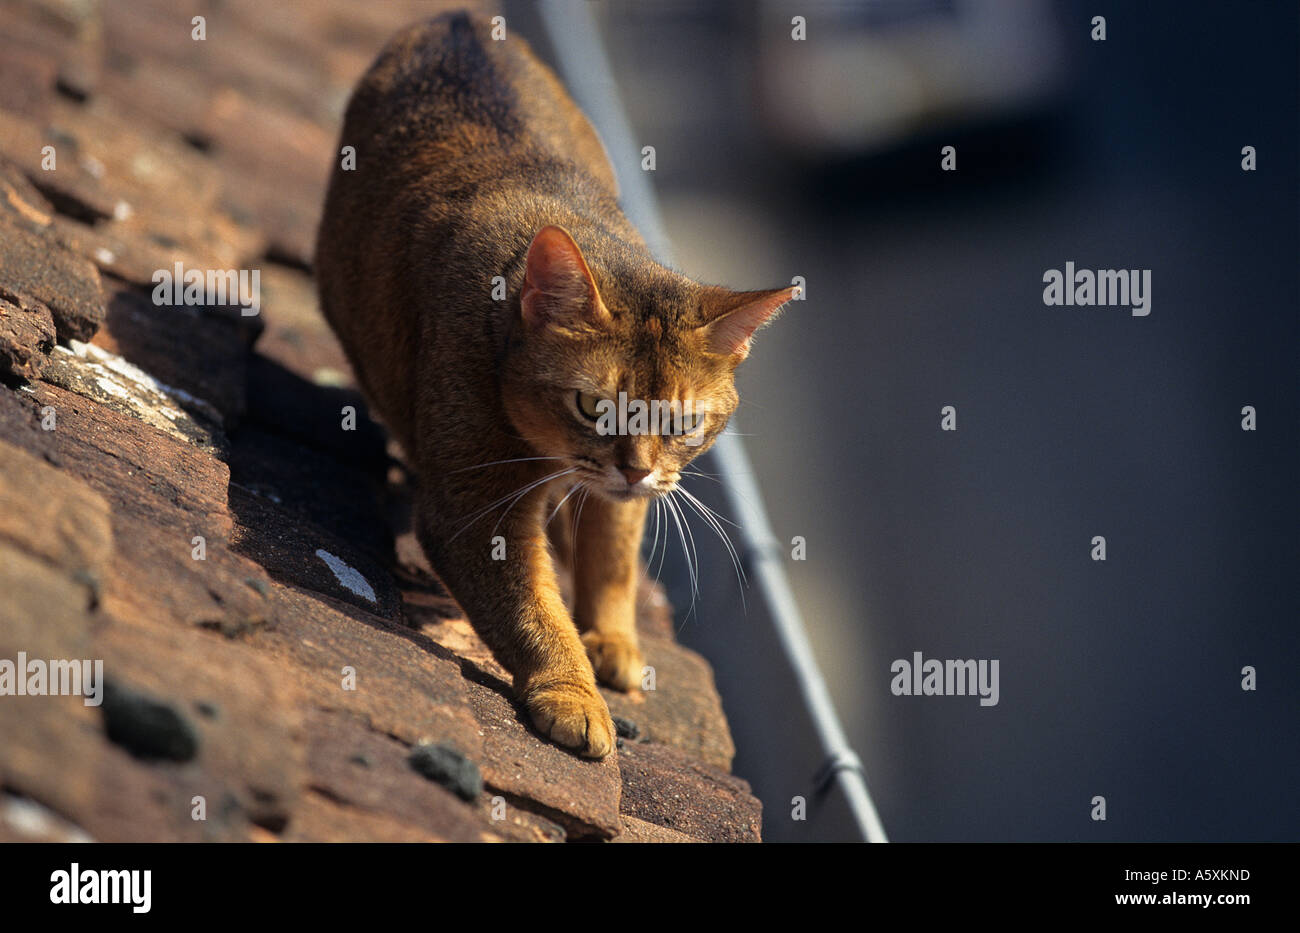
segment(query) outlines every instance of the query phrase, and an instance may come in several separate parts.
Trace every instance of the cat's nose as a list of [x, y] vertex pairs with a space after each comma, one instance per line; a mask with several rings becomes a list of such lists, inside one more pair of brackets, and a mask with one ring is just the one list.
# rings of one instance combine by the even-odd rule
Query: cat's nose
[[651, 471], [638, 469], [629, 467], [619, 467], [619, 471], [623, 474], [629, 486], [633, 486], [649, 475]]

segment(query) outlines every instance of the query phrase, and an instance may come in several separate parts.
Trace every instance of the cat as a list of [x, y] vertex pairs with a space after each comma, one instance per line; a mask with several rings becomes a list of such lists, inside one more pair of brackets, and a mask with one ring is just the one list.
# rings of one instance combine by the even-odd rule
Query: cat
[[[360, 81], [347, 107], [340, 147], [355, 147], [355, 166], [341, 159], [329, 183], [314, 263], [323, 313], [338, 336], [371, 405], [402, 447], [418, 475], [415, 525], [424, 553], [487, 646], [512, 676], [517, 697], [542, 735], [587, 757], [603, 758], [615, 748], [615, 728], [596, 681], [629, 692], [641, 683], [643, 662], [634, 625], [634, 603], [648, 503], [674, 489], [688, 463], [710, 447], [738, 405], [733, 372], [749, 351], [751, 335], [793, 297], [794, 288], [741, 292], [698, 283], [658, 263], [618, 206], [616, 177], [598, 135], [558, 80], [521, 39], [493, 40], [489, 23], [458, 12], [417, 23], [396, 34]], [[648, 430], [633, 417], [619, 432], [600, 428], [615, 399], [665, 403], [668, 414]], [[556, 560], [572, 567], [572, 613], [560, 598]]]

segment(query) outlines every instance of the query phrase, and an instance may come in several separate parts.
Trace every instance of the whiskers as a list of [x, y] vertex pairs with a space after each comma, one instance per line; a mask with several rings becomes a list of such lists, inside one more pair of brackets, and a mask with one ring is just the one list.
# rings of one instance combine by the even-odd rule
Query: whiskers
[[[686, 563], [692, 599], [683, 620], [695, 613], [700, 590], [701, 574], [699, 550], [691, 520], [693, 516], [702, 519], [722, 543], [733, 566], [743, 610], [747, 611], [745, 592], [748, 582], [739, 553], [724, 525], [738, 527], [734, 522], [715, 511], [684, 487], [677, 485], [652, 499], [654, 518], [651, 547], [640, 577], [643, 583], [658, 553], [655, 581], [660, 581], [674, 529]], [[544, 531], [569, 504], [570, 541], [576, 542], [580, 533], [583, 510], [600, 477], [589, 468], [579, 465], [561, 468], [535, 479], [473, 512], [450, 538], [449, 543], [454, 542], [473, 526], [496, 511], [501, 511], [488, 537], [493, 537], [514, 508], [532, 492], [554, 481], [578, 474], [545, 518]], [[573, 462], [559, 457], [525, 457], [478, 464], [452, 472], [462, 472], [500, 465], [534, 461]], [[720, 477], [697, 470], [683, 470], [683, 475], [722, 483]]]
[[[500, 508], [504, 505], [505, 509], [499, 517], [490, 537], [495, 534], [501, 522], [516, 504], [535, 489], [554, 480], [578, 471], [578, 467], [570, 467], [550, 474], [526, 484], [520, 489], [516, 490], [481, 508], [471, 515], [449, 540], [449, 544], [453, 542], [472, 526], [496, 509]], [[561, 459], [559, 458], [523, 458], [527, 459]], [[482, 464], [486, 466], [494, 464]]]
[[522, 457], [488, 462], [474, 465], [451, 471], [454, 474], [485, 468], [491, 466], [524, 462], [535, 461], [565, 461], [564, 457]]
[[[543, 530], [549, 527], [551, 522], [571, 497], [580, 491], [584, 492], [588, 489], [588, 485], [587, 481], [580, 481], [573, 485], [567, 493], [562, 497], [549, 516], [543, 526]], [[580, 501], [585, 501], [585, 497]]]
[[[642, 580], [654, 561], [663, 528], [663, 543], [654, 579], [659, 580], [667, 553], [671, 534], [667, 528], [670, 520], [676, 531], [686, 563], [691, 590], [691, 603], [684, 618], [689, 618], [695, 611], [699, 590], [701, 572], [697, 546], [690, 520], [692, 513], [699, 516], [721, 541], [733, 565], [743, 611], [747, 611], [745, 593], [748, 583], [739, 554], [724, 525], [738, 526], [709, 507], [687, 489], [677, 486], [654, 500], [654, 527], [651, 546], [642, 575]], [[714, 478], [700, 474], [704, 478]]]
[[583, 509], [592, 489], [588, 483], [583, 482], [578, 485], [582, 488], [582, 492], [573, 510], [572, 521], [570, 531], [570, 541], [573, 542], [573, 546], [576, 550], [576, 543], [580, 528], [581, 516]]

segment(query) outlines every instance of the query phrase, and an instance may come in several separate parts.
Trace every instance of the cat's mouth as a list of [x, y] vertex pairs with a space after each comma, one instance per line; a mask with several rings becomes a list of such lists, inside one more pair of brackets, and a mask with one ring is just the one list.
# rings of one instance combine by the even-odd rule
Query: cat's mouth
[[646, 499], [659, 497], [664, 493], [651, 487], [640, 488], [632, 487], [611, 487], [603, 486], [598, 488], [598, 492], [612, 501], [625, 502], [637, 499]]
[[627, 502], [639, 499], [652, 499], [662, 497], [672, 491], [677, 482], [658, 476], [658, 471], [654, 471], [634, 482], [630, 482], [617, 470], [612, 467], [604, 469], [597, 468], [589, 464], [578, 463], [576, 476], [579, 482], [584, 484], [593, 492], [610, 501], [617, 502]]

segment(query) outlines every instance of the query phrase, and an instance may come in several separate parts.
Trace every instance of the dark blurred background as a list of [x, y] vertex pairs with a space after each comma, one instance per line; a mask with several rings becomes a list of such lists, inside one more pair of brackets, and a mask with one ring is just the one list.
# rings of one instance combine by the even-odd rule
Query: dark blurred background
[[[1295, 4], [912, 2], [692, 3], [594, 3], [634, 133], [657, 151], [654, 181], [680, 269], [737, 288], [774, 287], [804, 275], [808, 298], [762, 335], [740, 378], [743, 402], [734, 430], [744, 434], [778, 539], [807, 538], [807, 559], [786, 566], [836, 702], [893, 840], [1293, 840], [1298, 837], [1297, 516], [1297, 10]], [[1000, 659], [1001, 703], [988, 709], [969, 697], [893, 697], [889, 664], [916, 651], [928, 658]], [[1043, 273], [1070, 260], [1079, 268], [1151, 269], [1152, 311], [1043, 305]], [[733, 724], [762, 685], [716, 647], [719, 620], [695, 615], [683, 621], [682, 639], [708, 647]], [[782, 749], [778, 722], [767, 747], [741, 746], [735, 772], [747, 777]], [[700, 558], [721, 574], [732, 570], [715, 544]], [[957, 172], [940, 171], [940, 148], [956, 146]], [[940, 431], [942, 406], [957, 408], [958, 431]], [[1241, 431], [1242, 406], [1258, 409], [1258, 431]], [[1242, 691], [1242, 666], [1257, 667], [1259, 690]], [[1089, 819], [1094, 795], [1107, 798], [1107, 822]], [[1091, 560], [1092, 536], [1106, 536], [1107, 561]], [[789, 38], [794, 15], [806, 17], [807, 40]], [[1241, 170], [1245, 145], [1256, 147], [1258, 171]], [[1092, 40], [1093, 16], [1106, 17], [1106, 41]], [[787, 817], [767, 799], [767, 822]], [[677, 573], [676, 603], [690, 603]]]

